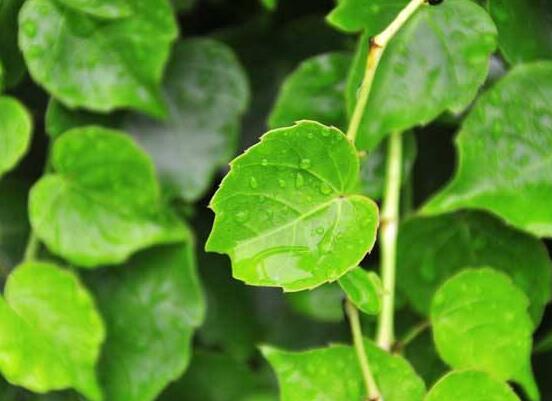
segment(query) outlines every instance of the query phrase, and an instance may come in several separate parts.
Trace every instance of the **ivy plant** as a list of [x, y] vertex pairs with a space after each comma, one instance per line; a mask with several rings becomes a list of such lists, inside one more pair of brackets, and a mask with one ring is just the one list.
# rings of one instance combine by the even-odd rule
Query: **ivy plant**
[[552, 225], [552, 6], [543, 0], [340, 0], [334, 3], [281, 0], [0, 0], [0, 401], [536, 401], [552, 399], [549, 377], [552, 366], [552, 264], [549, 253]]

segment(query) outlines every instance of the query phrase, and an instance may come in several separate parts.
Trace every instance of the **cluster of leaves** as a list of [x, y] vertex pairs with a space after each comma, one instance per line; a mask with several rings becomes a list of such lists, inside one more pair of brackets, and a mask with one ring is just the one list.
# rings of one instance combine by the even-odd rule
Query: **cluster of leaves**
[[[342, 302], [346, 298], [361, 311], [365, 333], [372, 333], [386, 290], [373, 266], [378, 257], [368, 255], [375, 245], [380, 221], [377, 202], [385, 196], [387, 136], [402, 133], [402, 217], [397, 244], [397, 330], [406, 336], [390, 351], [381, 349], [366, 336], [363, 347], [384, 401], [537, 400], [552, 396], [534, 377], [549, 375], [551, 335], [534, 347], [533, 340], [549, 323], [545, 310], [552, 296], [552, 266], [545, 242], [552, 234], [552, 175], [549, 162], [552, 140], [552, 9], [546, 0], [447, 0], [436, 7], [422, 6], [392, 39], [380, 62], [355, 141], [345, 135], [363, 82], [371, 38], [388, 25], [407, 4], [407, 0], [341, 0], [335, 5], [306, 6], [294, 2], [267, 0], [259, 2], [168, 0], [0, 0], [0, 225], [0, 265], [4, 286], [0, 304], [0, 395], [3, 400], [175, 401], [276, 401], [316, 400], [363, 401], [367, 396], [357, 348], [339, 343], [349, 342]], [[447, 169], [427, 149], [454, 157], [425, 138], [449, 137], [455, 129], [458, 165], [452, 180], [442, 188], [437, 170]], [[215, 222], [203, 203], [211, 194], [217, 173], [236, 155], [240, 143], [252, 143], [267, 122], [269, 132], [235, 160], [209, 203]], [[189, 29], [206, 15], [231, 15], [229, 26], [213, 17], [203, 26]], [[531, 356], [535, 351], [545, 355], [535, 370]], [[232, 280], [226, 257], [205, 254], [203, 250], [230, 256]], [[420, 188], [428, 186], [437, 193], [429, 197]]]

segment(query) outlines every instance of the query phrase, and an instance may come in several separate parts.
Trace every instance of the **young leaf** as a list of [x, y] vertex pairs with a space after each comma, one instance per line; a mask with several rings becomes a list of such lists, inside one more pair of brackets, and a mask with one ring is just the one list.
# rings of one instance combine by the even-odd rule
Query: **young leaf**
[[[107, 20], [91, 16], [71, 9], [53, 0], [28, 0], [19, 14], [20, 29], [19, 42], [32, 78], [43, 86], [57, 99], [69, 107], [82, 107], [97, 111], [105, 112], [124, 107], [130, 107], [155, 116], [161, 116], [166, 113], [158, 92], [164, 66], [169, 56], [170, 45], [177, 35], [177, 31], [169, 0], [149, 0], [128, 2], [131, 14], [126, 18]], [[81, 0], [71, 0], [72, 3], [86, 3]]]
[[18, 17], [17, 17], [24, 0], [2, 0], [0, 3], [0, 61], [4, 69], [4, 85], [7, 87], [13, 87], [22, 79], [25, 73], [25, 64], [17, 43]]
[[350, 55], [336, 52], [324, 54], [307, 59], [293, 72], [287, 77], [282, 86], [278, 98], [269, 118], [269, 127], [272, 129], [291, 125], [300, 120], [307, 119], [318, 121], [327, 125], [332, 125], [344, 129], [347, 119], [344, 103], [344, 87], [351, 60]]
[[27, 199], [28, 185], [12, 179], [8, 179], [0, 181], [0, 216], [0, 274], [7, 275], [7, 272], [21, 260], [24, 254], [25, 246], [29, 233], [29, 225], [27, 219]]
[[398, 14], [408, 3], [408, 0], [372, 0], [368, 2], [365, 0], [340, 0], [335, 8], [327, 17], [328, 22], [337, 28], [347, 32], [356, 32], [363, 31], [369, 36], [373, 36], [383, 30]]
[[361, 311], [369, 315], [377, 315], [381, 309], [381, 300], [383, 293], [382, 281], [376, 273], [363, 270], [361, 267], [357, 267], [339, 279], [339, 284], [351, 302]]
[[331, 283], [319, 287], [309, 291], [304, 291], [287, 294], [286, 299], [293, 310], [303, 315], [312, 319], [324, 322], [339, 322], [343, 320], [343, 302], [344, 296], [343, 292], [336, 283]]
[[488, 373], [500, 380], [515, 380], [522, 385], [532, 400], [538, 399], [538, 392], [530, 376], [530, 359], [532, 343], [532, 332], [534, 325], [527, 312], [528, 300], [524, 293], [516, 287], [506, 275], [488, 268], [482, 269], [468, 269], [458, 274], [446, 282], [435, 294], [431, 308], [431, 319], [435, 344], [438, 351], [444, 361], [455, 369], [477, 369]]
[[548, 1], [534, 0], [488, 0], [488, 6], [489, 10], [496, 23], [499, 34], [498, 39], [499, 46], [504, 56], [510, 63], [515, 64], [534, 61], [546, 58], [552, 58], [552, 43], [550, 39], [552, 35], [552, 8]]
[[139, 115], [131, 115], [124, 124], [126, 130], [132, 134], [152, 156], [156, 163], [162, 179], [176, 194], [188, 201], [194, 201], [203, 195], [210, 185], [214, 172], [231, 158], [236, 150], [241, 116], [245, 112], [249, 98], [249, 88], [247, 78], [243, 69], [232, 50], [224, 44], [210, 39], [192, 39], [178, 43], [174, 48], [172, 59], [167, 68], [164, 86], [164, 99], [169, 108], [169, 117], [163, 121], [155, 121]]
[[129, 262], [125, 268], [114, 270], [110, 269], [90, 279], [98, 299], [99, 307], [105, 319], [108, 334], [99, 370], [106, 398], [110, 401], [153, 401], [168, 383], [180, 377], [188, 365], [191, 354], [191, 340], [194, 330], [202, 323], [205, 310], [204, 300], [197, 276], [193, 244], [181, 244], [155, 249], [139, 254]]
[[[291, 352], [283, 351], [270, 347], [263, 347], [261, 350], [274, 369], [278, 378], [280, 389], [281, 401], [327, 400], [338, 401], [365, 400], [366, 392], [357, 357], [352, 347], [340, 345], [303, 352]], [[367, 356], [383, 399], [387, 401], [421, 401], [425, 393], [425, 385], [405, 359], [399, 356], [393, 356], [380, 349], [370, 341], [365, 341]]]
[[531, 301], [529, 309], [535, 328], [539, 324], [545, 307], [551, 298], [552, 266], [547, 250], [541, 241], [507, 226], [500, 221], [486, 214], [473, 212], [459, 213], [427, 218], [417, 217], [406, 221], [400, 227], [398, 241], [397, 276], [397, 285], [406, 296], [414, 309], [425, 316], [429, 314], [431, 300], [435, 291], [447, 280], [466, 266], [490, 266], [507, 274]]
[[[377, 70], [371, 93], [360, 127], [357, 144], [360, 149], [371, 150], [389, 133], [406, 130], [433, 120], [445, 111], [460, 112], [472, 101], [488, 73], [489, 59], [496, 46], [496, 28], [485, 10], [470, 0], [448, 0], [436, 7], [427, 7], [420, 10], [411, 18], [390, 43]], [[365, 34], [360, 41], [347, 86], [348, 109], [351, 113], [356, 103], [357, 92], [363, 77], [369, 45], [369, 36]]]
[[35, 262], [19, 265], [10, 275], [6, 285], [4, 298], [0, 297], [0, 371], [9, 382], [39, 393], [73, 387], [92, 401], [97, 401], [103, 398], [96, 379], [95, 366], [104, 337], [104, 327], [90, 295], [80, 283], [75, 275], [52, 264]]
[[78, 11], [102, 18], [119, 18], [128, 17], [133, 14], [132, 4], [132, 0], [58, 0], [63, 4]]
[[[465, 121], [456, 142], [459, 154], [458, 170], [452, 181], [426, 204], [422, 211], [426, 214], [436, 214], [464, 208], [485, 209], [503, 218], [510, 224], [539, 236], [552, 236], [552, 186], [550, 178], [550, 152], [552, 148], [552, 62], [542, 62], [515, 67], [493, 88], [481, 97]], [[518, 97], [523, 92], [523, 98]]]
[[8, 97], [0, 96], [0, 177], [16, 165], [28, 150], [31, 141], [32, 127], [32, 120], [30, 115], [23, 105], [14, 98]]
[[262, 137], [261, 142], [233, 161], [231, 170], [212, 199], [211, 206], [216, 214], [212, 232], [205, 247], [209, 251], [227, 254], [231, 257], [234, 277], [253, 285], [278, 286], [287, 291], [297, 291], [316, 287], [326, 282], [334, 281], [357, 265], [374, 245], [378, 223], [377, 205], [369, 199], [352, 193], [358, 179], [359, 166], [355, 148], [339, 130], [304, 120], [295, 126], [271, 131]]
[[55, 173], [49, 174], [40, 179], [31, 190], [29, 206], [30, 221], [35, 232], [51, 251], [82, 267], [95, 267], [99, 265], [119, 263], [127, 259], [133, 252], [155, 244], [182, 241], [189, 237], [188, 231], [172, 214], [164, 209], [160, 197], [160, 192], [152, 163], [143, 152], [123, 133], [97, 127], [89, 127], [71, 130], [59, 137], [53, 145], [51, 165]]
[[506, 384], [496, 380], [490, 376], [482, 372], [466, 370], [467, 371], [453, 371], [442, 378], [429, 392], [424, 401], [479, 401], [483, 400], [488, 401], [520, 401], [511, 388]]

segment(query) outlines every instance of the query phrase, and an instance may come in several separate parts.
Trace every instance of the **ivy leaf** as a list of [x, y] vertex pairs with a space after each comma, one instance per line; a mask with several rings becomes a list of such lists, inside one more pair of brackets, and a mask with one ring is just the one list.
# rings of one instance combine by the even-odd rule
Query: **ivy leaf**
[[0, 99], [0, 177], [8, 171], [15, 167], [20, 160], [28, 150], [31, 141], [32, 127], [32, 120], [30, 115], [23, 105], [14, 98], [1, 96]]
[[339, 284], [351, 302], [361, 311], [369, 315], [376, 315], [380, 312], [381, 308], [383, 289], [381, 280], [375, 272], [365, 271], [361, 267], [357, 267], [339, 279]]
[[344, 89], [351, 58], [348, 54], [334, 52], [313, 57], [306, 60], [294, 71], [287, 77], [282, 86], [275, 105], [270, 115], [268, 125], [272, 129], [291, 125], [300, 120], [309, 119], [345, 129], [347, 118], [344, 103]]
[[4, 297], [0, 297], [0, 370], [9, 382], [40, 393], [69, 388], [74, 388], [91, 400], [96, 401], [103, 399], [96, 379], [95, 366], [104, 337], [104, 326], [90, 295], [80, 283], [75, 275], [50, 263], [32, 262], [18, 266], [10, 275], [6, 285]]
[[[421, 211], [426, 214], [436, 214], [464, 208], [485, 209], [499, 216], [514, 226], [539, 236], [552, 236], [552, 186], [549, 178], [550, 164], [549, 154], [552, 147], [552, 63], [543, 62], [519, 66], [513, 69], [490, 90], [482, 96], [464, 122], [456, 143], [459, 154], [458, 170], [452, 181], [426, 204]], [[519, 98], [519, 93], [524, 93], [523, 99]]]
[[162, 179], [171, 189], [187, 201], [194, 201], [201, 197], [210, 185], [213, 175], [218, 168], [227, 163], [236, 150], [241, 115], [245, 112], [249, 99], [249, 88], [247, 78], [243, 69], [233, 51], [223, 43], [208, 39], [191, 39], [179, 43], [175, 46], [172, 59], [168, 66], [164, 86], [164, 99], [169, 108], [169, 115], [167, 121], [159, 122], [134, 114], [125, 122], [124, 126], [152, 156], [156, 163]]
[[29, 233], [29, 225], [27, 219], [27, 198], [28, 186], [21, 182], [13, 179], [8, 179], [0, 182], [0, 203], [2, 206], [0, 209], [0, 268], [1, 274], [7, 276], [8, 271], [18, 263], [23, 257], [25, 246]]
[[344, 295], [342, 290], [337, 284], [331, 283], [319, 287], [309, 291], [304, 291], [287, 294], [286, 299], [289, 304], [294, 311], [312, 319], [324, 322], [339, 322], [343, 320], [343, 303]]
[[[171, 7], [167, 0], [152, 0], [128, 2], [132, 14], [127, 18], [107, 20], [94, 17], [68, 8], [53, 0], [28, 0], [22, 8], [19, 17], [20, 24], [19, 43], [32, 77], [56, 98], [71, 108], [82, 107], [97, 111], [107, 112], [124, 107], [130, 107], [155, 116], [162, 116], [166, 113], [158, 92], [164, 66], [169, 56], [170, 46], [178, 34]], [[84, 0], [71, 0], [72, 3], [84, 3]]]
[[234, 277], [252, 285], [277, 286], [287, 291], [297, 291], [316, 287], [326, 282], [334, 281], [357, 265], [374, 245], [378, 223], [377, 206], [369, 198], [350, 194], [358, 179], [359, 166], [355, 148], [340, 131], [314, 122], [304, 121], [294, 126], [271, 131], [262, 137], [261, 142], [233, 161], [230, 172], [211, 201], [211, 206], [217, 215], [206, 247], [207, 251], [230, 254]]
[[[496, 28], [485, 10], [470, 0], [448, 0], [437, 7], [424, 7], [410, 19], [389, 44], [376, 73], [370, 97], [360, 125], [357, 144], [360, 149], [371, 150], [391, 132], [404, 131], [416, 126], [429, 123], [447, 110], [459, 113], [473, 100], [488, 74], [490, 56], [496, 46]], [[354, 109], [358, 89], [364, 74], [369, 36], [365, 34], [360, 41], [347, 86], [347, 98], [349, 113]]]
[[139, 254], [124, 267], [116, 270], [108, 269], [90, 279], [97, 297], [100, 309], [105, 319], [108, 335], [99, 369], [107, 401], [153, 401], [167, 384], [181, 376], [188, 365], [191, 355], [191, 340], [194, 330], [202, 323], [205, 311], [205, 304], [196, 271], [196, 263], [192, 244], [182, 244], [152, 249]]
[[506, 275], [488, 268], [482, 269], [468, 269], [458, 274], [446, 282], [435, 294], [431, 308], [431, 319], [435, 344], [440, 355], [445, 362], [455, 369], [477, 369], [488, 373], [500, 380], [514, 380], [521, 384], [532, 400], [539, 400], [538, 391], [530, 373], [530, 359], [532, 343], [532, 330], [534, 326], [527, 311], [529, 303], [524, 293], [514, 285]]
[[74, 9], [74, 10], [78, 11], [102, 18], [120, 18], [132, 16], [133, 10], [131, 4], [132, 2], [128, 0], [58, 0], [63, 4]]
[[552, 43], [550, 39], [552, 34], [552, 9], [546, 0], [489, 0], [488, 7], [491, 15], [494, 19], [499, 33], [498, 42], [503, 55], [510, 63], [515, 64], [534, 61], [546, 58], [552, 58]]
[[466, 370], [468, 371], [455, 371], [448, 374], [439, 381], [430, 391], [424, 401], [456, 401], [460, 400], [467, 401], [478, 401], [482, 400], [489, 401], [519, 401], [519, 399], [510, 387], [506, 384], [496, 380], [482, 372]]
[[[288, 352], [269, 347], [262, 347], [261, 351], [275, 370], [280, 386], [281, 401], [327, 400], [340, 401], [363, 400], [367, 395], [356, 355], [352, 347], [338, 345], [304, 352]], [[421, 401], [425, 393], [425, 385], [405, 359], [399, 356], [393, 356], [380, 349], [369, 341], [365, 341], [367, 356], [370, 363], [375, 380], [385, 401]]]
[[337, 5], [327, 17], [328, 22], [335, 27], [346, 32], [354, 32], [365, 31], [368, 36], [373, 36], [383, 30], [398, 14], [408, 3], [408, 0], [370, 0], [369, 5], [366, 0], [339, 0]]
[[524, 291], [531, 302], [529, 309], [535, 328], [540, 323], [545, 307], [551, 298], [552, 266], [546, 248], [541, 241], [507, 226], [500, 221], [486, 214], [473, 212], [458, 213], [428, 218], [419, 217], [410, 219], [401, 225], [398, 238], [397, 283], [399, 288], [407, 297], [414, 310], [426, 316], [429, 314], [431, 300], [434, 293], [443, 282], [454, 275], [466, 266], [490, 266], [507, 274], [520, 289]]
[[0, 3], [0, 61], [4, 69], [4, 85], [9, 88], [15, 86], [23, 77], [25, 73], [25, 66], [22, 54], [18, 47], [17, 38], [18, 25], [17, 24], [19, 11], [24, 1], [25, 0], [2, 0]]
[[40, 179], [31, 190], [29, 206], [30, 221], [35, 232], [51, 251], [80, 266], [89, 268], [104, 264], [116, 264], [125, 260], [136, 251], [156, 244], [182, 241], [189, 237], [187, 229], [171, 214], [163, 208], [153, 166], [150, 160], [130, 139], [120, 132], [96, 127], [88, 127], [68, 131], [55, 141], [52, 152], [51, 166], [55, 172]]

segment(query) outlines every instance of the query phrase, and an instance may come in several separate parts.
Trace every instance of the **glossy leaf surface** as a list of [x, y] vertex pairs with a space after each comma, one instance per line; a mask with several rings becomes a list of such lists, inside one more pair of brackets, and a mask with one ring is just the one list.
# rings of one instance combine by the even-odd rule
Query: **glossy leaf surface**
[[22, 104], [15, 98], [0, 96], [0, 178], [5, 173], [13, 168], [17, 164], [27, 151], [31, 141], [32, 125], [31, 116]]
[[73, 387], [92, 401], [102, 400], [102, 395], [96, 377], [95, 367], [104, 337], [104, 326], [90, 295], [74, 275], [52, 264], [36, 262], [31, 262], [18, 266], [9, 277], [5, 290], [4, 297], [0, 299], [0, 371], [9, 382], [41, 393]]
[[131, 133], [153, 158], [162, 179], [175, 194], [188, 201], [196, 200], [204, 194], [211, 182], [213, 175], [219, 167], [228, 162], [236, 150], [241, 116], [245, 111], [249, 97], [249, 88], [246, 75], [233, 51], [223, 43], [209, 39], [193, 39], [180, 42], [176, 45], [165, 75], [163, 98], [169, 109], [169, 117], [161, 122], [137, 115], [130, 116], [124, 124], [126, 130]]
[[436, 214], [463, 208], [485, 209], [501, 217], [510, 224], [539, 236], [552, 236], [552, 210], [549, 206], [552, 201], [552, 173], [550, 154], [552, 147], [552, 63], [545, 62], [518, 66], [480, 98], [464, 123], [456, 141], [459, 154], [459, 165], [455, 176], [449, 184], [429, 201], [422, 210], [426, 214]]
[[204, 298], [198, 280], [193, 245], [182, 244], [153, 249], [139, 254], [129, 261], [127, 265], [117, 271], [110, 269], [91, 279], [99, 303], [99, 307], [105, 319], [108, 334], [99, 370], [106, 398], [111, 401], [153, 401], [167, 384], [181, 376], [188, 365], [191, 355], [191, 339], [194, 331], [202, 322], [205, 311]]
[[456, 401], [460, 400], [467, 401], [519, 401], [519, 399], [508, 385], [494, 379], [485, 373], [467, 370], [468, 371], [451, 372], [441, 379], [429, 392], [424, 401]]
[[[447, 110], [459, 113], [472, 101], [487, 76], [490, 56], [496, 46], [496, 28], [485, 10], [470, 0], [448, 0], [436, 7], [425, 7], [418, 11], [405, 25], [390, 43], [377, 70], [369, 100], [360, 126], [357, 142], [359, 149], [372, 150], [390, 132], [404, 131], [413, 127], [429, 123]], [[347, 98], [349, 113], [353, 110], [356, 100], [357, 92], [363, 77], [369, 44], [367, 35], [362, 36], [347, 85]]]
[[477, 369], [488, 373], [500, 380], [515, 380], [524, 386], [531, 399], [538, 399], [538, 395], [530, 383], [530, 360], [533, 324], [527, 311], [528, 300], [524, 293], [516, 287], [506, 275], [488, 268], [482, 269], [468, 269], [451, 278], [438, 290], [433, 299], [431, 310], [431, 319], [435, 344], [440, 355], [451, 367], [458, 369]]
[[143, 152], [123, 133], [97, 127], [88, 127], [68, 131], [55, 141], [52, 152], [51, 165], [55, 172], [45, 176], [37, 182], [31, 191], [29, 207], [31, 224], [39, 237], [51, 251], [82, 267], [95, 267], [101, 264], [119, 263], [127, 259], [133, 252], [155, 244], [181, 241], [188, 237], [188, 231], [172, 214], [164, 209], [160, 197], [160, 192], [152, 163]]
[[377, 315], [381, 309], [383, 290], [381, 280], [375, 272], [364, 271], [361, 267], [357, 267], [339, 279], [339, 284], [351, 302], [359, 309], [363, 312], [369, 315]]
[[288, 291], [296, 291], [315, 287], [329, 281], [334, 281], [358, 264], [374, 244], [378, 222], [377, 206], [368, 198], [350, 194], [358, 178], [359, 166], [355, 149], [340, 131], [317, 123], [305, 121], [292, 127], [273, 130], [262, 137], [261, 142], [233, 161], [230, 170], [210, 204], [217, 216], [206, 246], [207, 251], [230, 254], [235, 277], [249, 284], [281, 287]]
[[545, 307], [551, 298], [552, 266], [546, 248], [541, 241], [507, 226], [497, 219], [483, 213], [471, 212], [463, 212], [428, 218], [420, 217], [407, 220], [400, 226], [398, 242], [397, 277], [397, 285], [407, 297], [412, 307], [418, 312], [427, 316], [429, 313], [431, 300], [435, 291], [448, 279], [467, 266], [490, 266], [507, 274], [520, 289], [524, 291], [531, 303], [529, 309], [535, 327], [539, 324]]
[[[340, 401], [362, 400], [366, 397], [364, 385], [356, 354], [351, 346], [332, 346], [303, 352], [289, 352], [267, 347], [262, 347], [262, 352], [274, 369], [279, 381], [281, 401], [327, 400]], [[370, 342], [366, 341], [367, 358], [370, 362], [374, 377], [385, 401], [421, 401], [425, 393], [425, 385], [408, 363], [401, 356], [393, 356], [380, 349]]]
[[[130, 107], [155, 116], [161, 116], [166, 113], [158, 92], [164, 66], [168, 58], [171, 44], [176, 37], [177, 32], [171, 7], [167, 0], [128, 1], [130, 15], [125, 18], [107, 20], [94, 17], [67, 7], [53, 0], [32, 0], [26, 2], [21, 11], [19, 18], [20, 27], [19, 42], [32, 77], [57, 99], [69, 107], [83, 107], [93, 110], [105, 112], [124, 107]], [[93, 2], [78, 0], [69, 0], [73, 4], [103, 4], [110, 8], [114, 2], [97, 0]]]

